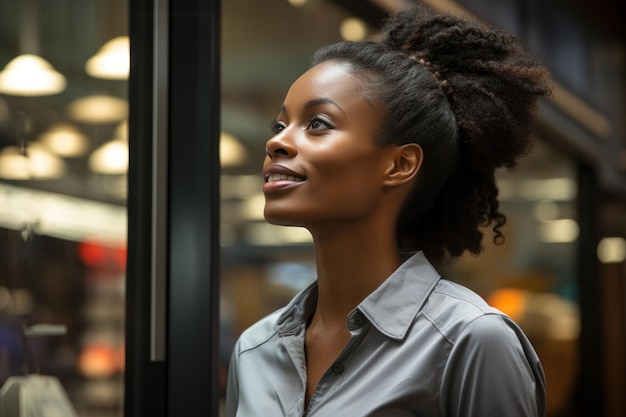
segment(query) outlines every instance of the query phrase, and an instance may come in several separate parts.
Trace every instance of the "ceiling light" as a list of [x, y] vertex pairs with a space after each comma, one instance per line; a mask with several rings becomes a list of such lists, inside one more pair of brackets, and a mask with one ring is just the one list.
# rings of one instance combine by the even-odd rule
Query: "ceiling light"
[[360, 41], [366, 38], [367, 32], [366, 26], [364, 22], [360, 19], [356, 18], [347, 18], [341, 23], [340, 28], [340, 33], [343, 39], [347, 41]]
[[86, 72], [91, 76], [97, 78], [122, 80], [128, 78], [130, 65], [129, 40], [128, 36], [120, 36], [110, 40], [103, 45], [98, 52], [87, 61], [85, 65]]
[[38, 141], [56, 154], [65, 157], [78, 157], [83, 155], [88, 151], [89, 141], [87, 136], [82, 133], [73, 125], [66, 123], [60, 123], [53, 126], [38, 137]]
[[66, 81], [65, 77], [54, 69], [53, 66], [44, 59], [36, 55], [30, 54], [24, 54], [18, 56], [9, 62], [6, 66], [0, 73], [0, 92], [11, 95], [22, 96], [40, 96], [57, 94], [64, 90], [66, 86]]
[[220, 162], [223, 167], [230, 167], [242, 165], [247, 159], [247, 153], [245, 147], [241, 144], [239, 140], [232, 135], [226, 132], [222, 132], [220, 139]]
[[548, 199], [554, 201], [571, 201], [577, 196], [577, 185], [573, 178], [564, 177], [562, 178], [555, 178], [528, 180], [521, 182], [519, 191], [520, 196], [528, 200], [537, 200]]
[[93, 172], [105, 174], [125, 174], [128, 169], [128, 145], [126, 141], [121, 139], [114, 139], [97, 148], [91, 155], [89, 159], [89, 166]]
[[287, 0], [291, 5], [296, 7], [300, 7], [306, 4], [307, 2], [307, 0]]
[[0, 178], [15, 180], [44, 179], [51, 179], [58, 178], [64, 175], [66, 167], [62, 159], [49, 152], [42, 146], [32, 142], [28, 147], [26, 155], [17, 146], [9, 146], [0, 151]]
[[620, 263], [626, 261], [626, 240], [621, 237], [605, 237], [598, 244], [597, 252], [599, 260], [604, 263]]
[[72, 102], [69, 106], [68, 111], [71, 118], [77, 121], [88, 123], [115, 123], [125, 119], [128, 112], [128, 105], [126, 101], [122, 99], [110, 96], [102, 95], [95, 95], [78, 99]]
[[540, 238], [542, 242], [551, 243], [569, 243], [573, 242], [578, 238], [579, 230], [578, 223], [572, 219], [559, 219], [545, 222], [540, 225], [539, 232]]
[[113, 247], [118, 247], [125, 244], [127, 231], [127, 217], [126, 208], [116, 204], [107, 204], [76, 197], [12, 185], [0, 182], [0, 227], [19, 231], [23, 229], [25, 224], [35, 222], [37, 234], [67, 240], [80, 242], [89, 241]]
[[245, 201], [242, 206], [243, 211], [242, 216], [246, 221], [251, 221], [264, 220], [265, 195], [261, 192], [257, 192], [257, 193], [250, 195]]
[[125, 121], [121, 122], [117, 127], [114, 134], [114, 138], [117, 139], [128, 140], [128, 123], [125, 119]]

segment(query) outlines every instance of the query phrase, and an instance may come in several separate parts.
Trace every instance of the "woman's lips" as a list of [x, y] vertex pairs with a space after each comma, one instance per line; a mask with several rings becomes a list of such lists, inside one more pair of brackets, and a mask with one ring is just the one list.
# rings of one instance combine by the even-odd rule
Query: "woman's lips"
[[269, 174], [266, 179], [266, 182], [271, 182], [284, 180], [289, 181], [300, 182], [304, 181], [304, 178], [291, 175], [281, 174]]
[[265, 183], [263, 189], [265, 193], [284, 189], [299, 185], [307, 179], [304, 177], [283, 173], [271, 172], [265, 175]]

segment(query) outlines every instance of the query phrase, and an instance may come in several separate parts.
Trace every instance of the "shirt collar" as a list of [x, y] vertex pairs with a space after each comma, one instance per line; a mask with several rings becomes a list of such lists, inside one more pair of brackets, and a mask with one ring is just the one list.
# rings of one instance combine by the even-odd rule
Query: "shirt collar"
[[426, 258], [422, 252], [418, 252], [406, 261], [356, 308], [383, 334], [391, 338], [399, 340], [403, 339], [407, 333], [416, 316], [421, 309], [440, 278], [438, 273]]
[[314, 312], [316, 307], [318, 290], [317, 281], [313, 281], [298, 293], [288, 304], [278, 318], [274, 326], [274, 330], [282, 336], [290, 333], [308, 320]]
[[[438, 273], [426, 258], [422, 252], [418, 252], [407, 260], [351, 312], [348, 319], [359, 310], [378, 331], [390, 338], [400, 340], [404, 338], [417, 314], [421, 309], [440, 277]], [[317, 282], [312, 282], [293, 298], [291, 302], [287, 305], [275, 324], [275, 330], [282, 335], [288, 333], [307, 321], [315, 309], [317, 298]]]

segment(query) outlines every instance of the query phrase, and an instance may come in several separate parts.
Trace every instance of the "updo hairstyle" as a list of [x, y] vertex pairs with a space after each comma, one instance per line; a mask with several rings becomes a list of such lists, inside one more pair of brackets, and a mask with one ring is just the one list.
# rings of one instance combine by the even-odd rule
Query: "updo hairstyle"
[[423, 148], [424, 160], [413, 190], [398, 220], [397, 231], [399, 249], [403, 251], [423, 250], [430, 259], [437, 260], [447, 255], [460, 256], [465, 250], [475, 255], [482, 251], [483, 228], [492, 225], [494, 243], [502, 243], [504, 238], [500, 229], [507, 221], [499, 209], [495, 170], [501, 167], [513, 168], [518, 158], [529, 150], [531, 143], [531, 129], [537, 98], [549, 93], [549, 75], [545, 68], [527, 52], [512, 35], [470, 20], [436, 12], [424, 6], [417, 6], [390, 16], [384, 27], [379, 41], [343, 42], [322, 48], [313, 55], [312, 65], [331, 60], [348, 63], [349, 71], [363, 81], [361, 94], [378, 105], [385, 119], [375, 137], [380, 146], [416, 143]]

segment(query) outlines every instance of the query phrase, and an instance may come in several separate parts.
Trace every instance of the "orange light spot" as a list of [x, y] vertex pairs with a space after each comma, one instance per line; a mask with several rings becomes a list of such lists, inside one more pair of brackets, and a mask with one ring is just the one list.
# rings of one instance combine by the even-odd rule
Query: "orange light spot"
[[515, 321], [517, 321], [521, 319], [526, 309], [526, 305], [528, 296], [526, 292], [522, 290], [514, 288], [503, 288], [495, 290], [491, 293], [487, 300], [490, 305], [505, 313]]
[[118, 368], [118, 358], [115, 350], [112, 346], [102, 343], [95, 343], [88, 346], [81, 351], [78, 358], [78, 368], [85, 376], [93, 378], [108, 377], [117, 372]]

